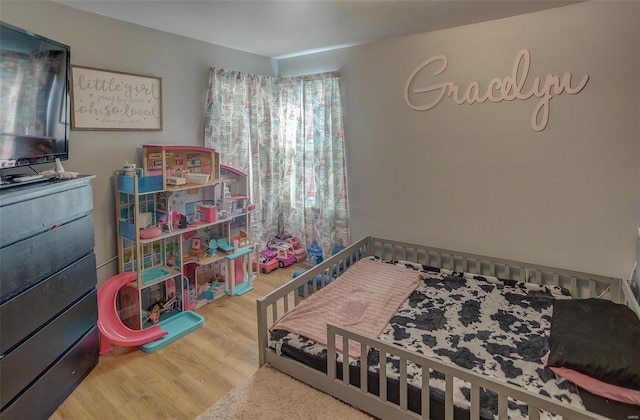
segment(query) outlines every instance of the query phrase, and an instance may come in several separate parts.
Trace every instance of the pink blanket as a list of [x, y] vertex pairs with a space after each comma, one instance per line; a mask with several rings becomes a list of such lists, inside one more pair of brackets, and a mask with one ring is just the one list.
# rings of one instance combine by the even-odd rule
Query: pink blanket
[[[364, 259], [357, 262], [341, 276], [327, 287], [315, 293], [286, 314], [271, 326], [270, 330], [280, 329], [301, 335], [323, 345], [327, 346], [327, 322], [331, 322], [369, 336], [378, 337], [400, 306], [418, 286], [421, 276], [429, 277], [425, 274], [394, 265]], [[360, 345], [349, 340], [349, 356], [356, 359], [360, 357]], [[342, 340], [338, 335], [336, 339], [336, 348], [342, 350]]]

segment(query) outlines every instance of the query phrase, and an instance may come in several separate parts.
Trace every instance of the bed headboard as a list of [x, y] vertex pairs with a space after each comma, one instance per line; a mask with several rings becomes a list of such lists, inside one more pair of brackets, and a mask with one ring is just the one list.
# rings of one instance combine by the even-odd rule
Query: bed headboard
[[386, 260], [404, 260], [418, 263], [428, 266], [448, 269], [454, 271], [470, 273], [546, 285], [555, 285], [568, 289], [574, 298], [602, 297], [628, 306], [640, 317], [640, 307], [628, 283], [622, 279], [539, 265], [437, 248], [372, 237], [367, 237], [366, 242], [367, 255], [373, 255]]

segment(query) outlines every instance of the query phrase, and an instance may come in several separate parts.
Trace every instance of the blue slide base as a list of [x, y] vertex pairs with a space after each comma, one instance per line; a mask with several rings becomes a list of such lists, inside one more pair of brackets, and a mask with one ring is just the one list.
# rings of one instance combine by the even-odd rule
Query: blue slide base
[[167, 331], [168, 334], [155, 341], [139, 346], [141, 350], [147, 353], [154, 352], [164, 347], [174, 341], [199, 328], [204, 325], [204, 318], [200, 315], [192, 311], [184, 311], [170, 318], [161, 321], [157, 324], [165, 331]]

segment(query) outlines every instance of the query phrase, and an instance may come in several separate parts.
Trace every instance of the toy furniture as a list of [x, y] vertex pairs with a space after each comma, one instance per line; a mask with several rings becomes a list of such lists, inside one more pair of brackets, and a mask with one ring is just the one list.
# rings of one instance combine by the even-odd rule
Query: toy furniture
[[230, 253], [234, 251], [234, 247], [230, 245], [229, 244], [228, 240], [225, 238], [218, 238], [217, 240], [217, 244], [219, 249], [226, 253]]
[[165, 177], [165, 181], [166, 185], [169, 185], [178, 186], [187, 184], [188, 180], [185, 176], [186, 172], [184, 169], [178, 167], [178, 168], [174, 169], [174, 176], [168, 175]]
[[100, 343], [100, 355], [106, 354], [112, 350], [110, 343], [122, 346], [137, 346], [151, 342], [168, 334], [157, 325], [143, 330], [131, 330], [124, 325], [117, 314], [115, 301], [117, 297], [118, 290], [136, 280], [136, 274], [132, 272], [126, 272], [117, 275], [109, 279], [102, 285], [98, 291], [98, 320], [97, 324], [101, 334]]
[[210, 257], [216, 257], [217, 255], [217, 250], [219, 246], [218, 241], [215, 239], [211, 239], [208, 244], [208, 252]]
[[227, 288], [226, 293], [229, 295], [241, 295], [253, 289], [253, 278], [251, 269], [252, 265], [252, 256], [253, 250], [250, 248], [244, 248], [225, 256], [227, 271]]
[[200, 214], [200, 218], [202, 221], [212, 223], [210, 222], [215, 222], [217, 218], [216, 210], [216, 206], [215, 205], [207, 204], [203, 204], [198, 207], [198, 211]]
[[[454, 418], [454, 412], [474, 418], [521, 418], [547, 418], [542, 410], [567, 418], [603, 418], [580, 407], [582, 400], [575, 390], [560, 383], [553, 374], [538, 374], [546, 370], [539, 351], [527, 346], [527, 357], [511, 353], [521, 351], [519, 343], [533, 343], [549, 334], [551, 305], [594, 302], [615, 303], [616, 310], [626, 317], [613, 316], [622, 330], [638, 330], [640, 307], [625, 280], [388, 240], [369, 237], [360, 240], [257, 301], [258, 317], [259, 365], [266, 364], [380, 418], [428, 418], [436, 413], [445, 418]], [[381, 335], [359, 332], [378, 312], [388, 310], [388, 318], [377, 319], [372, 331], [382, 331]], [[315, 299], [300, 299], [295, 292], [311, 280]], [[351, 309], [360, 302], [357, 321], [346, 317], [348, 312], [331, 311], [342, 304]], [[329, 287], [318, 288], [316, 276], [338, 274]], [[600, 343], [600, 332], [583, 335], [584, 343]], [[593, 407], [608, 418], [607, 400], [600, 398], [600, 404]], [[395, 295], [393, 306], [388, 300], [401, 286], [410, 298]], [[624, 348], [624, 337], [617, 335], [610, 339], [623, 338], [616, 348], [637, 353], [637, 348]], [[467, 311], [491, 315], [471, 319]], [[492, 400], [497, 404], [481, 404], [481, 395]], [[342, 321], [328, 321], [319, 311]], [[469, 357], [461, 355], [472, 345], [474, 349]], [[341, 296], [345, 284], [353, 293]], [[304, 364], [302, 360], [313, 360], [313, 368]], [[367, 361], [367, 369], [361, 369], [360, 361]], [[509, 366], [509, 377], [505, 378], [504, 366]], [[582, 317], [573, 317], [571, 322], [580, 323]], [[459, 367], [471, 358], [468, 368]], [[449, 289], [456, 297], [448, 299]], [[573, 331], [565, 324], [562, 331]], [[579, 356], [589, 354], [578, 349]], [[616, 362], [633, 360], [625, 357]], [[471, 310], [476, 303], [482, 307]]]
[[201, 255], [202, 255], [203, 250], [203, 246], [201, 238], [193, 238], [191, 241], [191, 248], [189, 252], [191, 256], [195, 256], [197, 257]]
[[92, 176], [80, 176], [74, 179], [53, 182], [37, 183], [0, 190], [0, 356], [0, 417], [10, 419], [48, 418], [94, 367], [98, 363], [99, 333], [96, 323], [98, 318], [94, 240]]
[[189, 282], [189, 279], [186, 275], [183, 279], [183, 308], [185, 311], [189, 310], [189, 311], [197, 309], [197, 298], [198, 294], [197, 289], [195, 286], [196, 283], [194, 281], [194, 285], [192, 288]]
[[[248, 177], [241, 172], [219, 163], [221, 157], [215, 150], [197, 146], [173, 145], [143, 145], [142, 171], [119, 171], [115, 172], [117, 233], [119, 272], [136, 272], [136, 281], [119, 290], [119, 317], [128, 329], [141, 330], [150, 325], [150, 315], [162, 325], [177, 317], [172, 325], [178, 336], [191, 329], [190, 321], [201, 326], [200, 320], [192, 316], [182, 314], [210, 302], [206, 297], [212, 295], [198, 292], [204, 284], [210, 284], [211, 276], [223, 276], [220, 287], [210, 290], [214, 298], [224, 295], [225, 288], [236, 288], [236, 282], [230, 282], [229, 276], [253, 277], [252, 265], [245, 266], [245, 251], [252, 253], [254, 245], [247, 241], [235, 248], [231, 244], [232, 238], [247, 236], [250, 223], [246, 208], [238, 204], [246, 198]], [[244, 264], [229, 266], [223, 253], [236, 253], [234, 259]], [[159, 345], [150, 343], [140, 347], [145, 351], [154, 351]], [[165, 308], [166, 303], [172, 301], [172, 295], [180, 298]], [[237, 290], [245, 288], [239, 281]], [[228, 212], [218, 211], [226, 207]]]

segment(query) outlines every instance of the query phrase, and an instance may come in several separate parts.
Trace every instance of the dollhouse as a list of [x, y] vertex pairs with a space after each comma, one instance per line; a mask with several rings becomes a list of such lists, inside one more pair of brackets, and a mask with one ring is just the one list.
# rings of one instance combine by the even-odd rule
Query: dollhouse
[[116, 172], [114, 176], [116, 187], [116, 206], [119, 272], [137, 272], [136, 281], [120, 289], [116, 299], [119, 318], [129, 329], [140, 330], [153, 325], [171, 322], [183, 325], [180, 336], [202, 324], [198, 318], [193, 322], [193, 313], [186, 313], [223, 295], [239, 295], [251, 290], [254, 277], [252, 259], [254, 245], [249, 240], [250, 214], [247, 210], [247, 175], [220, 163], [219, 153], [209, 148], [179, 145], [144, 145], [141, 171], [132, 171], [128, 168]]

